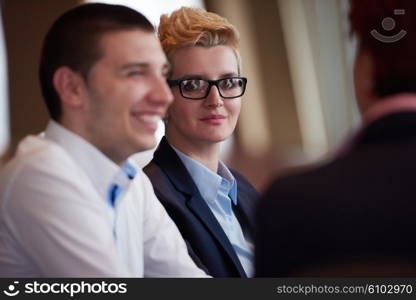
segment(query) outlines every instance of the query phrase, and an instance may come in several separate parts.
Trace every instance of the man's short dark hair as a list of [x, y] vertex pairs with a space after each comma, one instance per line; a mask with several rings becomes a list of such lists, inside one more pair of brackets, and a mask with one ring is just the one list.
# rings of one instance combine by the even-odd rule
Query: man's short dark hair
[[[373, 85], [375, 94], [380, 98], [404, 92], [416, 93], [416, 1], [412, 0], [351, 0], [350, 18], [351, 24], [351, 30], [358, 38], [361, 48], [367, 50], [373, 59], [374, 65]], [[407, 32], [405, 36], [393, 42], [387, 43], [375, 38], [371, 32], [374, 30], [387, 37], [393, 36], [403, 30]], [[390, 22], [390, 26], [386, 26], [387, 22]]]
[[111, 5], [95, 3], [77, 6], [65, 13], [55, 21], [45, 38], [41, 55], [39, 74], [42, 93], [48, 109], [51, 118], [59, 122], [62, 111], [60, 98], [55, 89], [53, 83], [53, 76], [57, 69], [63, 66], [66, 66], [73, 70], [79, 72], [86, 80], [90, 69], [101, 57], [102, 53], [100, 46], [100, 40], [104, 34], [113, 32], [138, 29], [150, 32], [154, 32], [154, 28], [150, 22], [140, 13], [132, 9], [119, 5]]

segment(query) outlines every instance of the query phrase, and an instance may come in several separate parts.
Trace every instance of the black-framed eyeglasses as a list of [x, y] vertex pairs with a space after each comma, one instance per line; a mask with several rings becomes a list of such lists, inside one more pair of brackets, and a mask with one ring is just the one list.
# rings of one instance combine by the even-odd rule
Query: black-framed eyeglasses
[[229, 99], [241, 97], [245, 91], [247, 82], [247, 78], [243, 77], [229, 77], [216, 80], [193, 79], [193, 78], [177, 80], [167, 80], [169, 86], [179, 86], [180, 94], [185, 98], [195, 100], [200, 100], [206, 98], [210, 92], [212, 86], [216, 86], [218, 90], [221, 97], [225, 99]]

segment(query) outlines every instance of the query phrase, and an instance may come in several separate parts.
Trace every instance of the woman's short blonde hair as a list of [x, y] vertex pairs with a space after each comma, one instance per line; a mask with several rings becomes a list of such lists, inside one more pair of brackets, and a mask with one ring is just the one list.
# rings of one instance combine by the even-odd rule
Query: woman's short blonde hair
[[195, 46], [212, 47], [222, 45], [230, 46], [235, 52], [238, 62], [239, 70], [240, 68], [239, 41], [239, 34], [235, 27], [224, 18], [214, 13], [208, 12], [202, 9], [183, 7], [168, 15], [161, 15], [160, 22], [158, 29], [158, 34], [163, 50], [170, 61], [173, 51], [184, 47]]

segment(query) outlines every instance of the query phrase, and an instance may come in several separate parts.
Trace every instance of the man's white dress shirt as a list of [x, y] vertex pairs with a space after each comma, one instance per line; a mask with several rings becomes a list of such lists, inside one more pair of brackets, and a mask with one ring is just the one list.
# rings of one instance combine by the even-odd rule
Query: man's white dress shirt
[[177, 228], [155, 196], [150, 182], [141, 169], [137, 168], [137, 175], [123, 189], [113, 206], [108, 201], [109, 188], [120, 175], [121, 169], [87, 141], [51, 120], [43, 136], [29, 136], [20, 143], [16, 156], [0, 173], [0, 277], [185, 277], [206, 277], [205, 273], [196, 267], [188, 254], [186, 246]]

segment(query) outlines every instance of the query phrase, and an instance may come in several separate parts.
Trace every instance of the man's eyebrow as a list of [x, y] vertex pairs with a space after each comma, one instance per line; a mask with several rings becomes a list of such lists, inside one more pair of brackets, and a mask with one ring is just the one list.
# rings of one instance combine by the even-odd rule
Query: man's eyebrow
[[148, 68], [149, 66], [149, 64], [147, 63], [128, 63], [123, 65], [119, 68], [122, 70], [134, 68]]
[[[120, 70], [139, 69], [145, 69], [150, 68], [150, 64], [148, 63], [142, 62], [144, 63], [137, 62], [139, 63], [127, 63], [121, 66], [120, 69]], [[162, 71], [165, 72], [169, 72], [171, 69], [171, 65], [168, 63], [167, 63], [162, 66]]]

